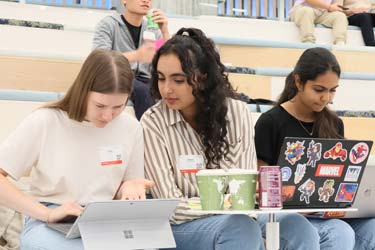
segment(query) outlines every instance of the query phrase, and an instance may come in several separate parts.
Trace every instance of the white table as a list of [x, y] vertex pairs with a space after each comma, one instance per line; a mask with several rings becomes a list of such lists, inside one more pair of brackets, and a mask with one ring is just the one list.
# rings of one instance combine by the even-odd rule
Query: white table
[[350, 212], [357, 211], [357, 208], [325, 208], [317, 209], [313, 208], [309, 209], [273, 209], [251, 210], [192, 210], [191, 212], [198, 215], [211, 214], [217, 214], [215, 215], [224, 214], [241, 214], [250, 215], [265, 214], [269, 214], [269, 221], [266, 226], [266, 246], [267, 250], [279, 250], [279, 224], [276, 220], [276, 214], [287, 213], [304, 213], [327, 212]]

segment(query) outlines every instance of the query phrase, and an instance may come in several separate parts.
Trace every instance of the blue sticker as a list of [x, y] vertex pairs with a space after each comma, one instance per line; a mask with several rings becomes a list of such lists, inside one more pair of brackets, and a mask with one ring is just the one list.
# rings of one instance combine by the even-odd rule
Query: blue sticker
[[335, 202], [352, 202], [356, 193], [358, 186], [358, 184], [356, 183], [341, 183], [338, 189], [338, 191], [335, 198]]
[[292, 171], [290, 167], [284, 167], [282, 168], [281, 169], [282, 181], [285, 182], [289, 181], [290, 178], [292, 174]]

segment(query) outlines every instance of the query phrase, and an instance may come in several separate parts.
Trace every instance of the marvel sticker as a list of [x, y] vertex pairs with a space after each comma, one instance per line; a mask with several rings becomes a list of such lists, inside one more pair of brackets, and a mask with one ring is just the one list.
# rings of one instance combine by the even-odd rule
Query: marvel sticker
[[350, 151], [349, 160], [354, 164], [358, 164], [364, 161], [368, 155], [369, 151], [368, 145], [366, 143], [360, 142], [362, 143], [358, 143], [355, 145], [353, 147]]
[[309, 179], [304, 182], [298, 189], [301, 192], [300, 197], [300, 201], [305, 201], [306, 204], [310, 204], [310, 198], [313, 194], [315, 191], [315, 181], [314, 181], [309, 178]]
[[335, 178], [341, 177], [342, 173], [344, 169], [344, 165], [340, 164], [318, 164], [317, 170], [316, 171], [315, 176], [320, 177], [337, 177]]
[[337, 142], [335, 146], [334, 146], [330, 149], [325, 152], [323, 156], [325, 160], [326, 159], [331, 158], [334, 160], [338, 159], [339, 158], [343, 163], [347, 158], [347, 150], [345, 149], [343, 149], [342, 144], [341, 142]]
[[289, 181], [290, 178], [292, 174], [292, 171], [290, 167], [284, 167], [282, 168], [281, 169], [282, 181], [285, 182]]
[[357, 182], [360, 174], [361, 172], [362, 167], [360, 166], [355, 166], [349, 165], [344, 180], [346, 182]]
[[306, 172], [306, 164], [297, 164], [297, 166], [294, 177], [294, 183], [297, 184], [302, 180]]
[[334, 194], [335, 190], [333, 187], [334, 187], [335, 181], [332, 179], [327, 179], [326, 181], [325, 179], [323, 186], [321, 187], [319, 187], [318, 191], [319, 197], [319, 201], [323, 201], [324, 203], [328, 203], [331, 196]]
[[309, 146], [307, 150], [307, 157], [308, 159], [307, 166], [311, 166], [311, 167], [315, 168], [316, 164], [316, 161], [318, 161], [321, 159], [321, 155], [322, 145], [321, 143], [315, 143], [315, 142], [313, 139], [309, 144]]
[[338, 191], [335, 198], [335, 202], [352, 202], [353, 200], [358, 187], [358, 184], [356, 183], [341, 183], [338, 189]]
[[285, 152], [284, 151], [285, 156], [285, 160], [286, 160], [292, 165], [293, 165], [298, 161], [299, 161], [304, 153], [305, 146], [304, 145], [305, 141], [300, 142], [300, 141], [297, 140], [296, 142], [291, 142], [293, 143], [287, 142], [287, 148]]

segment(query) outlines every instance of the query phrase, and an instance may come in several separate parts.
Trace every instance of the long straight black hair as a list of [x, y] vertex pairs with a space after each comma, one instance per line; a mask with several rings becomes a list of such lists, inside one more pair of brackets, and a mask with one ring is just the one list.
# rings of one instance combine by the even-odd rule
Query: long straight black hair
[[[338, 61], [330, 51], [324, 48], [317, 47], [305, 50], [299, 59], [293, 71], [287, 76], [284, 89], [276, 103], [281, 104], [294, 98], [298, 94], [298, 89], [295, 80], [297, 75], [299, 77], [300, 81], [304, 87], [308, 80], [314, 81], [318, 76], [322, 75], [328, 71], [331, 71], [340, 77], [341, 71]], [[312, 132], [314, 137], [325, 138], [342, 138], [337, 128], [340, 121], [337, 115], [326, 107], [321, 112], [317, 112]]]

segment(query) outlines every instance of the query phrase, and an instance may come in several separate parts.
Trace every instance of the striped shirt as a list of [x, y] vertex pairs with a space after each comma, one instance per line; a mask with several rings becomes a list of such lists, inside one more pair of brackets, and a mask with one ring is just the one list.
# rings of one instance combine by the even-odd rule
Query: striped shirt
[[[156, 185], [151, 191], [154, 198], [179, 198], [182, 200], [171, 219], [171, 224], [178, 224], [202, 217], [192, 214], [188, 205], [188, 199], [199, 196], [197, 181], [196, 177], [194, 173], [181, 173], [177, 166], [178, 157], [182, 155], [202, 155], [204, 158], [204, 149], [199, 136], [196, 132], [184, 119], [179, 111], [169, 109], [163, 101], [160, 101], [142, 115], [141, 123], [144, 129], [145, 151], [145, 171], [146, 177], [154, 181]], [[227, 103], [228, 107], [227, 120], [227, 137], [229, 144], [229, 152], [226, 158], [220, 161], [220, 166], [223, 170], [230, 168], [257, 169], [256, 153], [254, 143], [254, 135], [250, 112], [244, 102], [232, 99], [228, 99]]]

